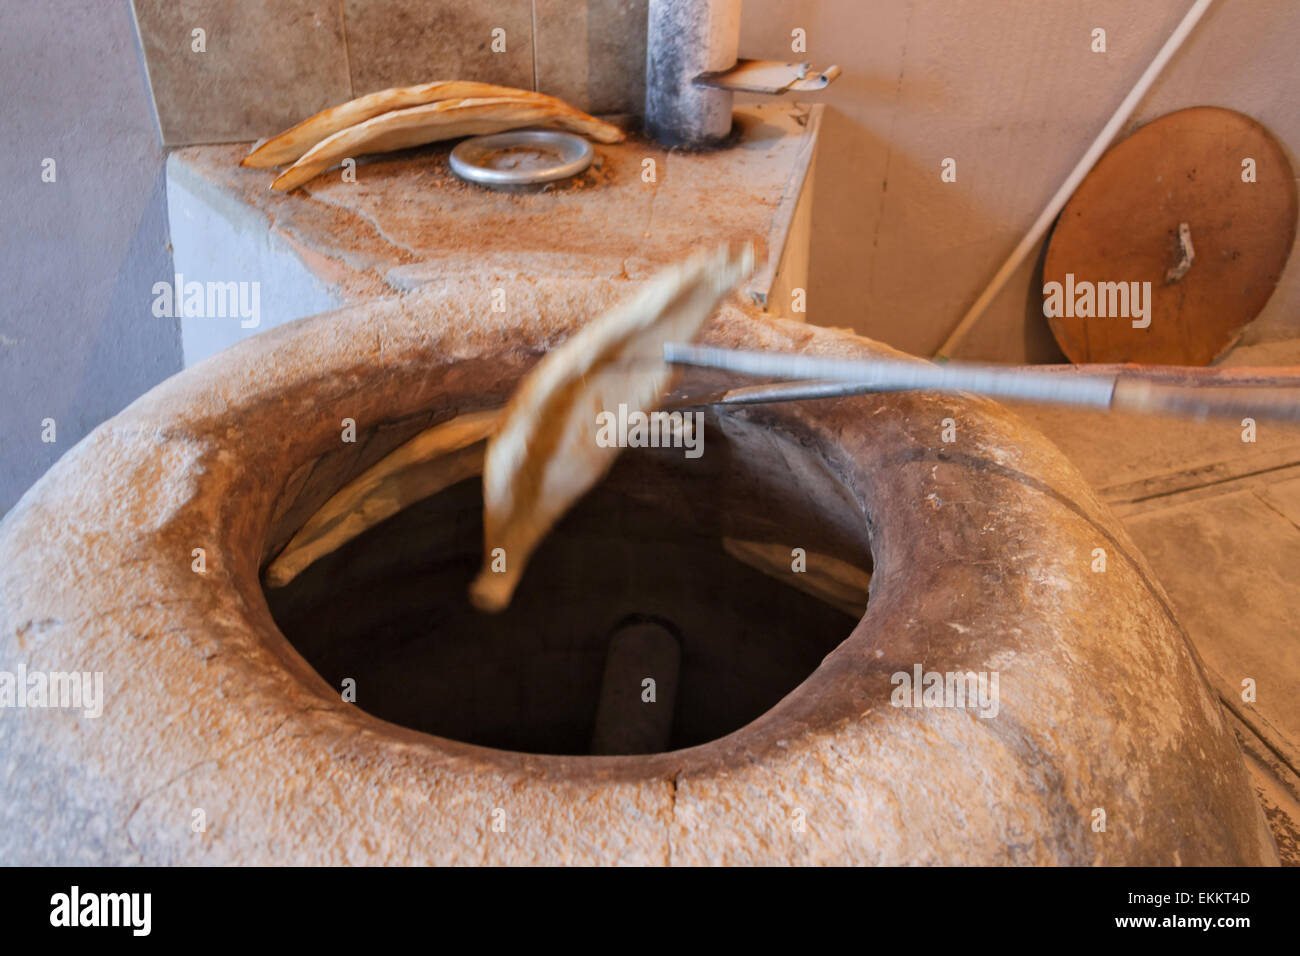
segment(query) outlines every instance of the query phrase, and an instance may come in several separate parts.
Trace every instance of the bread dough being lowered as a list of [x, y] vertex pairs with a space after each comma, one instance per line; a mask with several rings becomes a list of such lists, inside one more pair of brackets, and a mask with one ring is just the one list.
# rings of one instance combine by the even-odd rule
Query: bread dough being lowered
[[[485, 567], [470, 595], [481, 608], [496, 610], [507, 604], [533, 548], [570, 505], [604, 475], [619, 452], [596, 445], [596, 412], [622, 404], [644, 410], [658, 403], [672, 374], [663, 359], [662, 344], [692, 338], [728, 292], [752, 270], [753, 251], [748, 247], [734, 254], [723, 248], [697, 256], [660, 274], [629, 299], [593, 321], [541, 361], [520, 383], [508, 407], [467, 413], [422, 432], [345, 485], [312, 516], [265, 571], [265, 583], [272, 588], [287, 586], [308, 566], [399, 511], [472, 475], [484, 474]], [[494, 548], [505, 548], [505, 571], [492, 571]], [[485, 439], [497, 435], [485, 450]]]
[[496, 612], [507, 605], [535, 547], [569, 507], [607, 473], [621, 449], [597, 444], [597, 414], [623, 406], [649, 412], [662, 400], [673, 370], [663, 358], [663, 344], [691, 340], [723, 299], [753, 268], [753, 249], [747, 246], [737, 253], [724, 247], [698, 254], [658, 275], [630, 299], [590, 324], [549, 354], [526, 376], [512, 397], [498, 431], [489, 442], [484, 465], [484, 567], [471, 587], [470, 598], [478, 608]]

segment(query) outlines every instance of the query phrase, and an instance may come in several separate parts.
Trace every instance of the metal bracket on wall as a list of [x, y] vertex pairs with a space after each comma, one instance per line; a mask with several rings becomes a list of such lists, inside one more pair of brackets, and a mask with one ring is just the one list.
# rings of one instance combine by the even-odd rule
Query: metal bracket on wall
[[692, 80], [697, 85], [732, 91], [765, 94], [780, 94], [792, 91], [807, 92], [825, 89], [841, 72], [839, 65], [833, 65], [821, 72], [813, 71], [809, 62], [797, 63], [750, 59], [738, 59], [734, 66], [726, 70], [701, 73]]

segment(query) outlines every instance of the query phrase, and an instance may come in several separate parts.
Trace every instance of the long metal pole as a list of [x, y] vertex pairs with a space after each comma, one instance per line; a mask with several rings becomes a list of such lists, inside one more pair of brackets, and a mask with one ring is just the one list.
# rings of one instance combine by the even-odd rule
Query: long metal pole
[[937, 365], [913, 359], [847, 360], [784, 353], [743, 351], [670, 343], [664, 346], [664, 359], [673, 364], [720, 369], [741, 374], [798, 381], [762, 384], [675, 399], [669, 407], [687, 407], [704, 404], [736, 405], [832, 398], [875, 392], [914, 390], [970, 393], [1005, 399], [1130, 412], [1177, 416], [1203, 420], [1210, 417], [1300, 422], [1300, 376], [1275, 376], [1281, 385], [1239, 384], [1228, 381], [1187, 385], [1162, 381], [1160, 376], [1138, 370], [1103, 373], [1078, 373], [955, 363]]

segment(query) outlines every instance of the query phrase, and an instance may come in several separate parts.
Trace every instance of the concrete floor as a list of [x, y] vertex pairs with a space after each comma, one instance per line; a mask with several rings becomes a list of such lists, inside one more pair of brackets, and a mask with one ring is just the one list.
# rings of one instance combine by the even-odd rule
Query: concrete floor
[[[1243, 426], [1233, 421], [1197, 424], [1172, 419], [1023, 407], [1016, 411], [1039, 428], [1071, 458], [1121, 519], [1156, 573], [1200, 655], [1206, 676], [1231, 716], [1284, 863], [1300, 866], [1300, 702], [1293, 690], [1300, 682], [1300, 428], [1258, 422], [1254, 442], [1243, 441]], [[1285, 341], [1236, 350], [1223, 364], [1230, 366], [1278, 366], [1300, 362], [1300, 341]]]

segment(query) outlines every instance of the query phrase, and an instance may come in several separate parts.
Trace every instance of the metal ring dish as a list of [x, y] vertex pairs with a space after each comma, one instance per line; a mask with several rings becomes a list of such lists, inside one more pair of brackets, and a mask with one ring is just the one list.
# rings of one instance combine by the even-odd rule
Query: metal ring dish
[[545, 184], [572, 177], [584, 171], [593, 162], [594, 150], [587, 140], [577, 135], [548, 129], [524, 129], [466, 139], [457, 145], [450, 154], [450, 164], [454, 173], [462, 179], [492, 188]]

